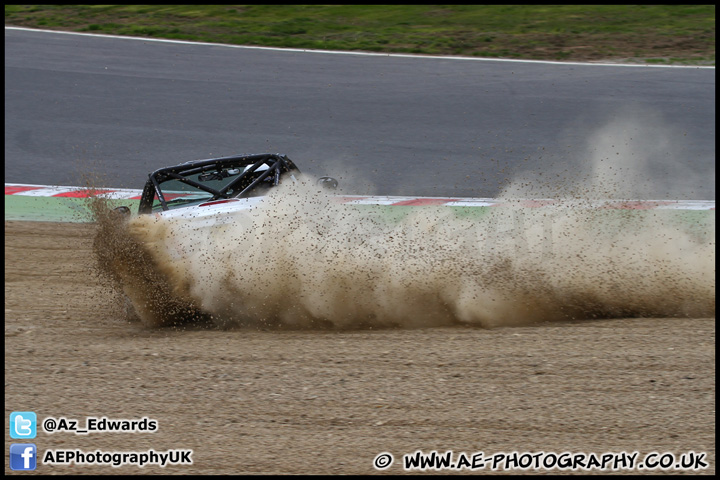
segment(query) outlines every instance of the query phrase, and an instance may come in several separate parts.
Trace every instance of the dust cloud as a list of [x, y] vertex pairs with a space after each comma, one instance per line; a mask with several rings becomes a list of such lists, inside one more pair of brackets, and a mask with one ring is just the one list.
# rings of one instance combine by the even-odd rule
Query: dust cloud
[[133, 302], [136, 312], [148, 326], [168, 325], [202, 317], [221, 327], [248, 326], [259, 328], [412, 328], [464, 324], [485, 327], [516, 325], [558, 320], [638, 316], [715, 316], [715, 236], [714, 211], [622, 210], [611, 208], [597, 201], [611, 197], [629, 199], [630, 186], [637, 185], [649, 159], [638, 159], [620, 148], [627, 125], [611, 124], [588, 141], [588, 161], [593, 171], [583, 179], [545, 185], [557, 202], [533, 209], [517, 199], [530, 198], [523, 180], [510, 185], [502, 195], [506, 206], [481, 208], [355, 206], [338, 203], [310, 179], [278, 186], [256, 208], [236, 213], [229, 222], [208, 226], [186, 220], [139, 216], [126, 223], [109, 220], [97, 244], [104, 270]]

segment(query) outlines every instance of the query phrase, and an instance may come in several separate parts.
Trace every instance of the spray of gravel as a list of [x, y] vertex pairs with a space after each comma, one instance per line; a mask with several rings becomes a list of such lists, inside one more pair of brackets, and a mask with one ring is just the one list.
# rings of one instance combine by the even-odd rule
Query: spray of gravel
[[158, 263], [141, 238], [134, 234], [125, 216], [114, 210], [107, 198], [101, 195], [90, 195], [87, 206], [93, 216], [97, 227], [93, 243], [94, 263], [94, 271], [100, 283], [104, 286], [109, 297], [109, 305], [128, 320], [141, 320], [148, 326], [160, 326], [181, 325], [190, 322], [200, 322], [205, 320], [193, 302], [187, 297], [176, 295], [170, 281], [162, 272]]
[[[446, 207], [414, 207], [351, 206], [339, 203], [309, 180], [281, 185], [254, 208], [235, 214], [231, 222], [199, 227], [198, 222], [142, 216], [123, 223], [110, 218], [97, 244], [101, 263], [131, 300], [144, 323], [153, 326], [175, 324], [198, 318], [198, 310], [218, 326], [250, 326], [266, 328], [409, 328], [463, 324], [487, 327], [518, 325], [554, 320], [638, 316], [715, 316], [714, 212], [690, 221], [682, 213], [598, 208], [597, 200], [624, 191], [626, 185], [615, 178], [635, 179], [637, 174], [622, 151], [608, 147], [589, 159], [594, 170], [586, 182], [569, 182], [565, 189], [550, 185], [560, 203], [533, 209], [517, 199], [529, 197], [521, 181], [510, 185], [503, 194], [507, 206], [465, 210]], [[610, 126], [590, 141], [594, 146], [606, 141], [615, 126]]]

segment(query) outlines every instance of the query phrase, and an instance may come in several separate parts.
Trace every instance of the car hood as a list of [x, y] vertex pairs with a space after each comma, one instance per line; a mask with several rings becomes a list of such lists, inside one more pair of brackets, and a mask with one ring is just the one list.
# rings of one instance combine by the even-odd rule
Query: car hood
[[263, 204], [264, 197], [251, 197], [242, 199], [234, 198], [217, 200], [155, 213], [155, 216], [162, 219], [186, 221], [196, 227], [212, 226], [230, 222], [236, 214], [246, 212]]

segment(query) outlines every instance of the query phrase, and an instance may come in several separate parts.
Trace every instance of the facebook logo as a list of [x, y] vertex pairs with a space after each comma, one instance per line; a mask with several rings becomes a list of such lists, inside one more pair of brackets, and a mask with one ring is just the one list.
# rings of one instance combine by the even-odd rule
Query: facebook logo
[[10, 437], [16, 439], [31, 439], [36, 437], [36, 432], [37, 420], [35, 412], [12, 412], [10, 416]]
[[35, 470], [37, 463], [37, 447], [33, 444], [11, 444], [10, 449], [10, 468], [13, 470]]

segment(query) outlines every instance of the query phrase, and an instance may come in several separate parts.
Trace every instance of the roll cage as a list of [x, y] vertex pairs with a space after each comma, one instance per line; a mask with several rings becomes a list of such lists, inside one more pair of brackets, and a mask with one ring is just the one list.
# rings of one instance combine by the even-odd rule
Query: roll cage
[[279, 154], [252, 154], [193, 161], [170, 167], [161, 168], [149, 174], [141, 196], [139, 214], [147, 214], [160, 208], [164, 211], [169, 210], [171, 201], [213, 201], [221, 199], [240, 198], [254, 195], [265, 187], [278, 186], [283, 175], [289, 172], [301, 172], [287, 156]]

